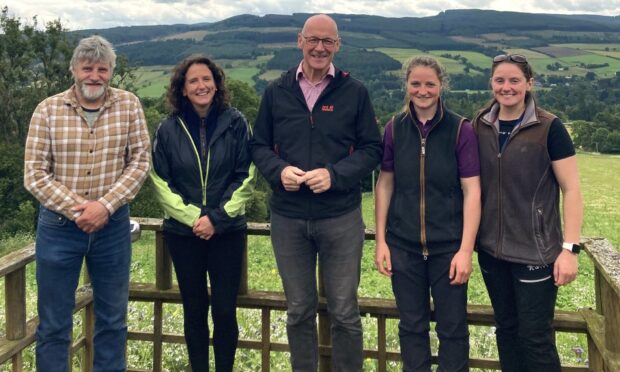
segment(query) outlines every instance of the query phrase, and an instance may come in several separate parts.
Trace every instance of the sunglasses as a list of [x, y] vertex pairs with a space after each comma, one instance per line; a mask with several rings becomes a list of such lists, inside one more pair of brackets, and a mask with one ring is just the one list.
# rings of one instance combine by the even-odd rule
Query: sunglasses
[[498, 55], [493, 58], [493, 62], [494, 64], [504, 62], [509, 60], [513, 62], [523, 64], [527, 64], [528, 62], [527, 58], [523, 55], [517, 54], [500, 54], [502, 55]]

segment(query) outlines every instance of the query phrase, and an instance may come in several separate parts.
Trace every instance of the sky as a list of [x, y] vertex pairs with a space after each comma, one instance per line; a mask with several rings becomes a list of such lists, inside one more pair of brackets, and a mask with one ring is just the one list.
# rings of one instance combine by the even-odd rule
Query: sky
[[38, 22], [43, 24], [58, 19], [69, 30], [96, 28], [109, 28], [118, 26], [213, 22], [241, 14], [263, 15], [268, 14], [323, 13], [369, 14], [390, 17], [420, 17], [431, 16], [448, 9], [486, 9], [535, 13], [578, 14], [592, 14], [610, 16], [620, 15], [620, 0], [428, 0], [424, 1], [398, 0], [203, 0], [12, 0], [0, 0], [0, 7], [8, 6], [9, 14], [30, 23], [33, 16], [37, 16]]

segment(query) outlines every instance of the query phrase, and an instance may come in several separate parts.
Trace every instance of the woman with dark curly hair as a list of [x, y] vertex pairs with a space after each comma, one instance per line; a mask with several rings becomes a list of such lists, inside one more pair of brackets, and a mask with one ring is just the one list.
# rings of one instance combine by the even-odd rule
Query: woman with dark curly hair
[[[240, 282], [243, 249], [246, 235], [245, 203], [251, 195], [255, 169], [250, 163], [250, 156], [247, 144], [251, 132], [245, 117], [234, 108], [230, 107], [224, 72], [208, 57], [199, 55], [186, 58], [174, 68], [166, 97], [172, 113], [159, 126], [153, 142], [153, 163], [151, 178], [154, 183], [157, 197], [165, 212], [164, 235], [175, 269], [184, 309], [184, 328], [191, 368], [194, 372], [209, 371], [209, 343], [208, 312], [211, 299], [213, 326], [213, 343], [216, 371], [232, 371], [238, 336], [238, 327], [236, 317], [236, 300]], [[207, 288], [207, 273], [211, 291], [210, 299]]]

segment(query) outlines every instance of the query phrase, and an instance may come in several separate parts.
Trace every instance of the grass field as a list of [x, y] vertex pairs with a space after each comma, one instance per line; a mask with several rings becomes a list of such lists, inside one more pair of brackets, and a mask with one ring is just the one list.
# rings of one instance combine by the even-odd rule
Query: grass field
[[481, 53], [477, 52], [462, 51], [440, 50], [434, 50], [429, 53], [435, 56], [439, 56], [447, 53], [453, 56], [460, 55], [464, 57], [472, 64], [478, 67], [483, 68], [489, 68], [491, 60], [491, 58]]
[[160, 97], [164, 92], [167, 85], [168, 87], [170, 80], [170, 73], [173, 67], [171, 66], [162, 65], [160, 66], [145, 66], [137, 68], [137, 80], [136, 84], [138, 88], [137, 94], [141, 97], [155, 98]]
[[[174, 66], [160, 65], [162, 66], [146, 66], [138, 67], [137, 72], [137, 80], [136, 84], [138, 88], [137, 94], [141, 97], [156, 98], [161, 96], [164, 92], [169, 83], [170, 77], [170, 73]], [[273, 55], [264, 55], [251, 60], [230, 60], [224, 59], [216, 61], [225, 71], [228, 78], [245, 82], [254, 87], [253, 76], [259, 73], [259, 65], [266, 63]]]
[[281, 70], [267, 70], [267, 71], [260, 75], [259, 77], [264, 80], [269, 81], [275, 80], [276, 78], [280, 77], [283, 71]]
[[[416, 55], [434, 55], [446, 69], [449, 74], [458, 74], [464, 72], [464, 66], [459, 62], [449, 58], [440, 57], [433, 51], [426, 53], [416, 49], [392, 48], [377, 48], [373, 50], [379, 51], [395, 59], [404, 64]], [[453, 54], [459, 54], [461, 51], [442, 51], [441, 55], [446, 52]]]
[[597, 54], [588, 54], [585, 55], [565, 57], [559, 58], [564, 62], [568, 63], [572, 65], [577, 66], [582, 63], [586, 64], [603, 64], [607, 63], [610, 66], [604, 67], [587, 69], [587, 71], [591, 71], [595, 72], [598, 76], [613, 77], [616, 75], [616, 72], [620, 71], [620, 60], [613, 58]]
[[[578, 160], [585, 207], [583, 231], [582, 236], [605, 236], [618, 248], [620, 244], [620, 187], [620, 156], [579, 153]], [[248, 242], [248, 281], [250, 289], [280, 291], [282, 287], [268, 237], [250, 236]], [[583, 253], [580, 257], [580, 273], [575, 283], [560, 289], [557, 304], [558, 309], [574, 310], [584, 307], [594, 307], [594, 281], [592, 264]], [[376, 272], [374, 265], [374, 242], [368, 241], [364, 245], [361, 282], [359, 292], [360, 296], [392, 298], [390, 281]], [[131, 280], [139, 282], [154, 282], [155, 268], [154, 233], [144, 232], [141, 239], [134, 244], [131, 268]], [[470, 326], [471, 357], [497, 358], [492, 327]], [[572, 348], [587, 348], [586, 336], [559, 333], [557, 343], [563, 361], [584, 366], [584, 360], [577, 357]], [[130, 330], [152, 331], [152, 304], [131, 301], [129, 309]], [[151, 368], [152, 348], [148, 343], [132, 341], [128, 345], [128, 362], [131, 367]], [[260, 312], [255, 310], [239, 310], [240, 338], [256, 338], [260, 337]], [[164, 370], [169, 371], [187, 371], [186, 348], [167, 344], [164, 347]], [[469, 286], [469, 303], [488, 304], [489, 300], [477, 264], [474, 259], [474, 269]], [[164, 332], [177, 333], [182, 330], [182, 309], [180, 305], [170, 304], [164, 308]], [[238, 350], [236, 360], [236, 371], [256, 371], [260, 363], [260, 354], [254, 351]], [[34, 282], [34, 263], [28, 266], [27, 279], [28, 306], [27, 318], [34, 317], [36, 310], [36, 288]], [[272, 340], [286, 343], [285, 314], [278, 312], [272, 314]], [[22, 247], [33, 239], [28, 235], [21, 235], [0, 242], [0, 247], [5, 252]], [[365, 193], [362, 204], [365, 223], [370, 228], [374, 228], [373, 199], [371, 193]], [[371, 348], [376, 346], [375, 320], [366, 317], [363, 321], [365, 329], [364, 340], [365, 346]], [[287, 353], [272, 353], [271, 368], [275, 371], [291, 370]], [[398, 350], [397, 321], [388, 321], [387, 328], [388, 348]], [[33, 354], [30, 350], [23, 356], [26, 364], [25, 370], [33, 370]], [[364, 366], [364, 371], [376, 371], [376, 364], [368, 359]], [[0, 330], [4, 329], [5, 318], [4, 307], [0, 307]], [[390, 363], [389, 371], [399, 371], [402, 367], [397, 363]], [[0, 294], [4, 294], [4, 281], [0, 281]], [[431, 340], [436, 349], [437, 337], [433, 334]], [[79, 326], [81, 319], [76, 316], [73, 323]], [[2, 366], [0, 371], [9, 371], [8, 366]], [[74, 366], [79, 368], [79, 361], [75, 361]]]
[[395, 59], [402, 63], [404, 63], [409, 60], [412, 56], [422, 54], [426, 54], [418, 49], [394, 48], [377, 48], [373, 50], [375, 50], [383, 53]]

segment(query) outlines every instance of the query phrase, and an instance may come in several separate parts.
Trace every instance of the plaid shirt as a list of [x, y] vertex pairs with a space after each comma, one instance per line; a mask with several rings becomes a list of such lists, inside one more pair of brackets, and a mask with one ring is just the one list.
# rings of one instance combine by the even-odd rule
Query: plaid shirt
[[48, 98], [38, 105], [32, 116], [25, 148], [24, 186], [46, 207], [60, 213], [73, 220], [80, 215], [70, 208], [90, 200], [97, 200], [105, 206], [111, 215], [120, 207], [133, 199], [147, 176], [150, 160], [150, 149], [149, 136], [141, 104], [136, 96], [123, 90], [112, 88], [107, 89], [105, 101], [92, 128], [88, 126], [83, 110], [75, 96], [72, 86], [69, 90]]

